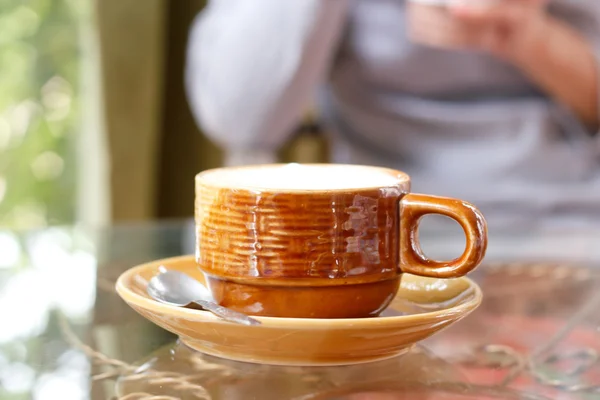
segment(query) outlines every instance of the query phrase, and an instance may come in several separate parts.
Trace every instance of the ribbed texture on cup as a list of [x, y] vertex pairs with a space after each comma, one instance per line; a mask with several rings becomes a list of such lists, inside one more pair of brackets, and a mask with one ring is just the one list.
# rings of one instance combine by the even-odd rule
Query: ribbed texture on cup
[[321, 284], [336, 284], [367, 282], [389, 278], [395, 275], [398, 267], [398, 200], [403, 193], [401, 188], [370, 189], [326, 192], [283, 192], [277, 193], [213, 187], [205, 185], [200, 179], [196, 181], [196, 198], [197, 260], [200, 267], [206, 272], [216, 276], [232, 278], [295, 279], [314, 278], [309, 280], [312, 286], [320, 279], [327, 280]]

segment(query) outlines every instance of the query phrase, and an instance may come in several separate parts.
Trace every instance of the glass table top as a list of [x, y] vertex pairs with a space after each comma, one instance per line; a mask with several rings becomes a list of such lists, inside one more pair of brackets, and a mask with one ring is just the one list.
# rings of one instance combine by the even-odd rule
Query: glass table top
[[[116, 294], [113, 286], [120, 273], [140, 263], [194, 252], [193, 221], [170, 221], [153, 224], [125, 225], [101, 229], [60, 227], [31, 232], [0, 231], [0, 399], [339, 399], [591, 399], [600, 398], [600, 228], [529, 227], [515, 226], [491, 231], [487, 259], [470, 277], [481, 285], [484, 295], [483, 304], [472, 315], [419, 344], [408, 354], [384, 361], [339, 367], [285, 367], [234, 362], [197, 353], [178, 342], [177, 338], [135, 313]], [[463, 234], [452, 226], [426, 223], [420, 234], [426, 254], [444, 259], [459, 253], [464, 243]]]

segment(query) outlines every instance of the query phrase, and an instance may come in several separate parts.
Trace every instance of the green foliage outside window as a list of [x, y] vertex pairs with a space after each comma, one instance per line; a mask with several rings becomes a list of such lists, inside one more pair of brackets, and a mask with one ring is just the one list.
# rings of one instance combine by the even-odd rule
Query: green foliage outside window
[[81, 53], [80, 16], [85, 0], [0, 0], [0, 226], [19, 229], [71, 222], [74, 218], [75, 184], [75, 143], [80, 115], [80, 67]]

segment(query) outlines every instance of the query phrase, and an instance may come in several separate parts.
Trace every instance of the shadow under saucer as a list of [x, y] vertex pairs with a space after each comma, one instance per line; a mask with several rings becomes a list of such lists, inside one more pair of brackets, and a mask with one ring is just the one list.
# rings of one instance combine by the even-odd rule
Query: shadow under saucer
[[446, 399], [458, 400], [475, 399], [522, 399], [539, 400], [543, 397], [530, 397], [526, 394], [492, 387], [480, 387], [466, 383], [459, 369], [420, 346], [415, 347], [404, 355], [380, 361], [355, 365], [309, 367], [266, 365], [229, 360], [199, 353], [177, 341], [158, 350], [139, 363], [139, 368], [133, 373], [121, 376], [116, 383], [116, 392], [120, 398], [135, 399], [153, 396], [186, 400], [208, 399], [213, 400], [247, 400], [251, 399], [270, 400], [339, 400]]

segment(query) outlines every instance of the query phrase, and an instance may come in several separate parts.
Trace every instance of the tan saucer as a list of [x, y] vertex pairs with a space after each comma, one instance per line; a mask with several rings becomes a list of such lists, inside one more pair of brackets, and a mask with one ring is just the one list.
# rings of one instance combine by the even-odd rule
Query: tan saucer
[[425, 278], [404, 274], [400, 289], [390, 307], [379, 317], [356, 319], [306, 319], [257, 317], [263, 324], [259, 326], [244, 326], [225, 322], [208, 312], [165, 305], [152, 300], [146, 293], [147, 282], [163, 268], [182, 271], [203, 282], [203, 278], [192, 255], [151, 262], [128, 270], [119, 277], [116, 286], [117, 292], [129, 305], [144, 317], [178, 336], [188, 346], [203, 353], [233, 360], [267, 364], [290, 365], [336, 365], [353, 364], [384, 359], [398, 355], [410, 349], [413, 345], [466, 316], [481, 304], [482, 294], [477, 284], [467, 278], [461, 278], [448, 280]]

